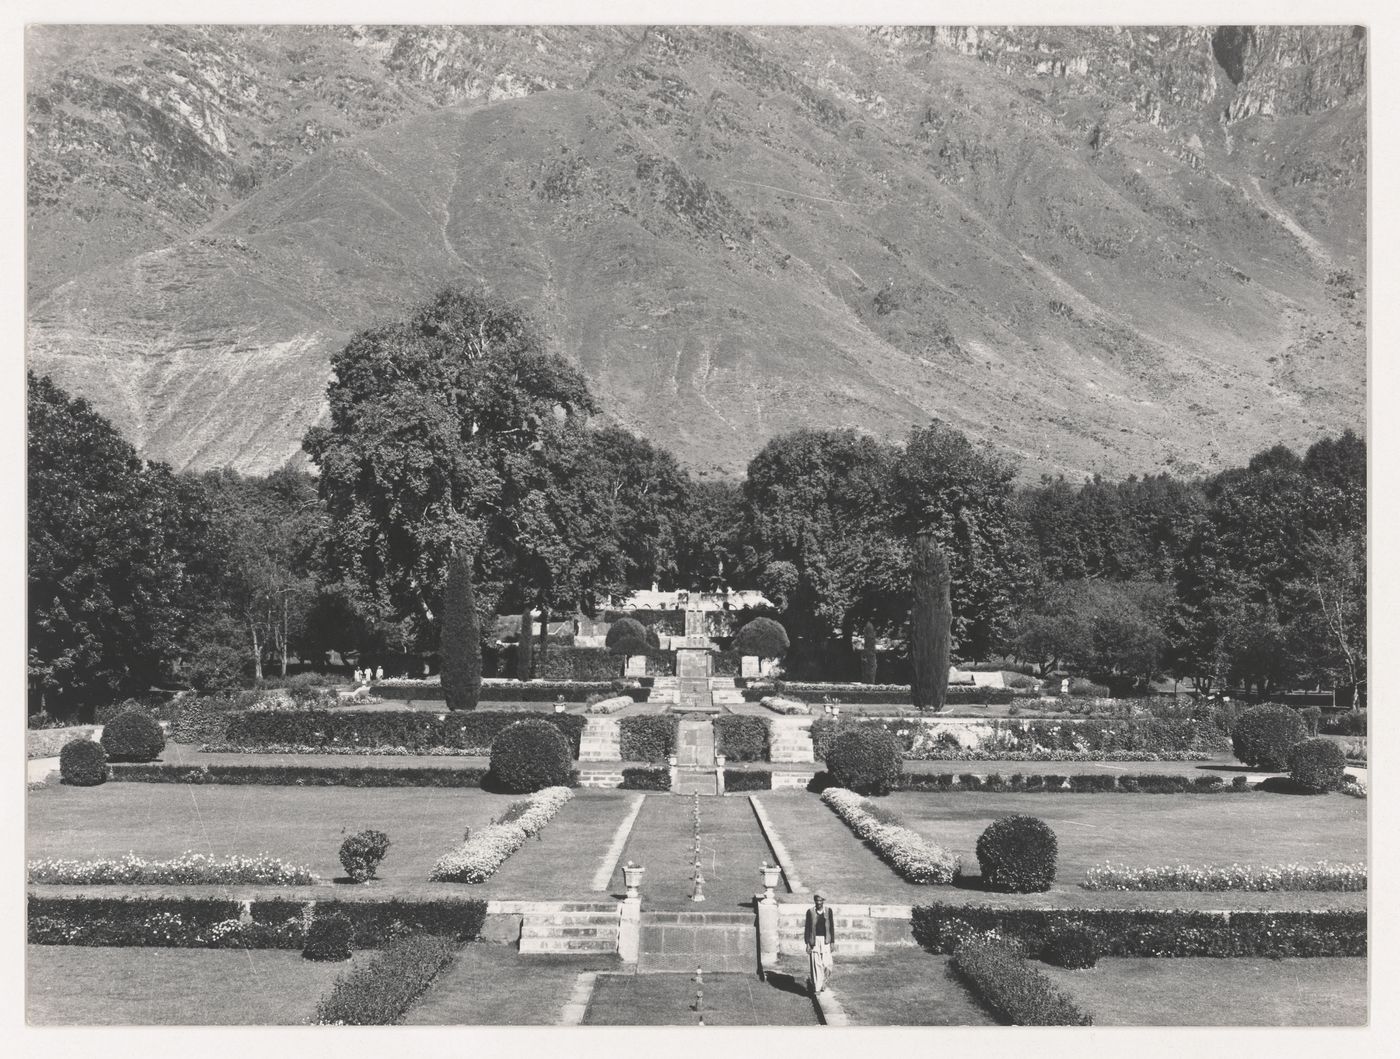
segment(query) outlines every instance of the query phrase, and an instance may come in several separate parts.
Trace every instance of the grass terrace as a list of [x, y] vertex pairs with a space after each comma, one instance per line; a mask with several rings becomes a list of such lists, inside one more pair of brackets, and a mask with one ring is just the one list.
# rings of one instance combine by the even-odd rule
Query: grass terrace
[[317, 1001], [339, 975], [371, 954], [358, 954], [348, 962], [326, 963], [304, 960], [297, 951], [154, 948], [119, 948], [28, 945], [26, 1020], [34, 1025], [292, 1025], [310, 1023], [314, 1018]]
[[523, 956], [512, 946], [479, 942], [462, 946], [453, 964], [441, 974], [403, 1020], [405, 1025], [553, 1025], [558, 1023], [564, 1005], [569, 1001], [579, 973], [594, 970], [622, 970], [620, 959], [613, 957], [538, 954]]
[[1075, 971], [1036, 964], [1058, 987], [1070, 993], [1081, 1006], [1092, 1013], [1097, 1026], [1363, 1026], [1367, 1020], [1367, 959], [1319, 957], [1302, 959], [1104, 958], [1095, 968]]
[[703, 988], [702, 1010], [706, 1026], [814, 1026], [820, 1024], [812, 1001], [799, 984], [766, 982], [752, 974], [716, 973], [704, 975], [702, 986], [697, 987], [690, 974], [599, 975], [583, 1021], [585, 1025], [696, 1026], [700, 1017], [694, 1008], [697, 988]]
[[[853, 1026], [975, 1026], [996, 1025], [996, 1021], [949, 970], [949, 957], [933, 955], [913, 947], [882, 949], [876, 958], [837, 960], [830, 986]], [[800, 981], [808, 975], [806, 960], [788, 957], [780, 968]]]

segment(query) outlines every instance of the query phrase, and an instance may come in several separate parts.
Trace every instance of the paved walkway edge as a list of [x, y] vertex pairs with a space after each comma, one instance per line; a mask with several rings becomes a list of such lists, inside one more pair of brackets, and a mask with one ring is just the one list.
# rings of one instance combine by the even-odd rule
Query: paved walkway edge
[[813, 999], [820, 1019], [823, 1025], [830, 1027], [846, 1027], [850, 1025], [849, 1019], [845, 1012], [843, 1007], [829, 986], [815, 995]]
[[581, 972], [577, 977], [569, 999], [563, 1007], [556, 1025], [567, 1026], [575, 1026], [582, 1025], [595, 985], [598, 972]]
[[598, 870], [592, 879], [591, 886], [592, 891], [606, 891], [629, 838], [635, 822], [645, 802], [646, 794], [641, 794], [636, 797], [628, 814], [620, 824]]
[[793, 860], [780, 839], [774, 826], [756, 795], [749, 795], [749, 801], [766, 839], [773, 851], [776, 859], [782, 870], [789, 892], [794, 893], [804, 893], [808, 892], [795, 870]]

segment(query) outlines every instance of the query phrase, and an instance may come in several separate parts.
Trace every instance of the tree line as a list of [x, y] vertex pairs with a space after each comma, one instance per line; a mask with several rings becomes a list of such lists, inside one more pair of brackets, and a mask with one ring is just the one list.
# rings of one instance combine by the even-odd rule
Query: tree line
[[1245, 682], [1264, 692], [1294, 682], [1356, 684], [1365, 674], [1365, 443], [1351, 432], [1314, 443], [1303, 456], [1279, 445], [1212, 477], [1018, 481], [1017, 464], [938, 420], [890, 443], [850, 430], [801, 430], [772, 439], [752, 460], [742, 481], [695, 480], [667, 451], [599, 419], [600, 407], [579, 370], [549, 350], [525, 315], [478, 292], [447, 290], [404, 320], [357, 334], [333, 359], [328, 423], [308, 430], [303, 447], [317, 474], [288, 468], [260, 478], [223, 471], [184, 475], [143, 459], [89, 404], [29, 375], [29, 672], [32, 704], [69, 712], [174, 679], [209, 688], [285, 674], [288, 660], [433, 654], [442, 636], [449, 570], [469, 581], [479, 630], [493, 630], [495, 614], [597, 612], [610, 596], [657, 582], [667, 587], [757, 586], [775, 603], [793, 640], [787, 668], [800, 677], [853, 677], [861, 671], [857, 633], [903, 642], [908, 633], [915, 537], [922, 532], [948, 558], [953, 654], [964, 661], [1003, 658], [1133, 682], [1171, 672], [1207, 688]]

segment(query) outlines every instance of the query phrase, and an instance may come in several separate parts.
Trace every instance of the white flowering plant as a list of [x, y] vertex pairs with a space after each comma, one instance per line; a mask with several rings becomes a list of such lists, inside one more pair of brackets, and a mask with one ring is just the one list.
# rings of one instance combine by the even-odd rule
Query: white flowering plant
[[439, 859], [429, 875], [430, 881], [480, 883], [491, 877], [512, 853], [521, 847], [528, 838], [538, 833], [574, 795], [569, 788], [557, 786], [544, 789], [532, 795], [522, 803], [525, 807], [517, 812], [515, 805], [508, 809], [503, 819], [478, 830], [461, 846]]
[[180, 885], [222, 884], [310, 885], [318, 882], [320, 878], [307, 868], [290, 864], [268, 855], [216, 857], [194, 852], [187, 852], [170, 860], [148, 860], [131, 853], [117, 859], [69, 860], [53, 858], [33, 860], [28, 863], [28, 882], [38, 884], [83, 885], [157, 884]]
[[957, 856], [930, 842], [917, 833], [897, 822], [898, 818], [846, 788], [828, 788], [822, 795], [823, 801], [864, 841], [900, 875], [912, 882], [922, 884], [950, 883], [958, 866]]
[[1202, 866], [1178, 865], [1135, 868], [1111, 863], [1090, 869], [1083, 885], [1087, 890], [1146, 891], [1336, 891], [1355, 892], [1367, 890], [1367, 865], [1360, 863], [1334, 863], [1323, 860], [1312, 864], [1246, 865], [1237, 864]]

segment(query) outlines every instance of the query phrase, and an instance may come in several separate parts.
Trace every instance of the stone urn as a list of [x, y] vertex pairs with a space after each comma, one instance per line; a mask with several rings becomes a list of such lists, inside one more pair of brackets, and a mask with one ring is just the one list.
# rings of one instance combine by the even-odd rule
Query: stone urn
[[629, 861], [623, 868], [624, 880], [627, 890], [626, 895], [628, 899], [637, 899], [639, 895], [639, 888], [642, 882], [642, 878], [645, 868], [634, 864]]
[[677, 755], [673, 754], [668, 756], [668, 760], [669, 766], [673, 768], [677, 766], [677, 762], [678, 760]]
[[765, 889], [764, 897], [768, 900], [775, 900], [775, 887], [779, 884], [781, 876], [781, 867], [777, 865], [769, 865], [765, 862], [760, 869], [762, 883]]
[[722, 769], [725, 764], [725, 756], [719, 753], [716, 757], [716, 763], [717, 767]]

